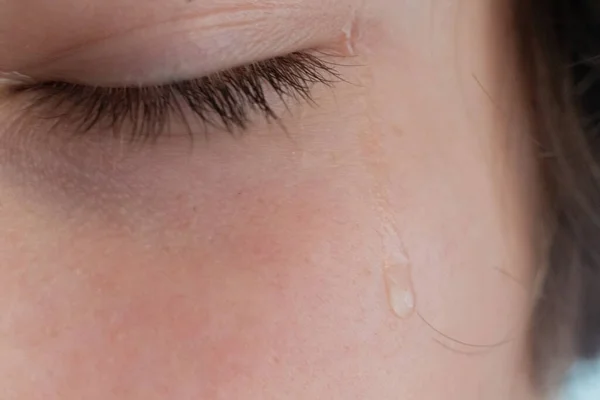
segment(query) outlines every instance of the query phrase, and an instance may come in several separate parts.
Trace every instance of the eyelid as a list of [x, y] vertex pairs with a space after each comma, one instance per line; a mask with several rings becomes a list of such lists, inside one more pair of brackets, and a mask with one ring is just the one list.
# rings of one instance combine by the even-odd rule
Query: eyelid
[[[348, 19], [348, 6], [341, 2], [319, 1], [309, 8], [304, 1], [296, 0], [284, 2], [261, 0], [250, 6], [240, 7], [239, 1], [234, 1], [228, 6], [192, 6], [205, 10], [162, 21], [154, 16], [154, 21], [119, 33], [118, 27], [102, 29], [112, 33], [59, 52], [34, 61], [10, 67], [1, 64], [2, 57], [0, 53], [0, 69], [14, 69], [39, 79], [77, 81], [82, 83], [109, 86], [148, 84], [158, 84], [174, 80], [190, 79], [196, 76], [203, 76], [224, 69], [290, 53], [303, 48], [317, 48], [329, 53], [335, 53], [344, 47], [341, 39], [345, 38], [344, 28]], [[217, 13], [214, 9], [224, 9]]]

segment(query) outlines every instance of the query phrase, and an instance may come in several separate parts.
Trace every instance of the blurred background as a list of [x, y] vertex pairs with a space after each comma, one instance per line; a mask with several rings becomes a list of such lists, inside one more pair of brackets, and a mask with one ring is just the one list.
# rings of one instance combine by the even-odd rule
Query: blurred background
[[581, 362], [576, 365], [571, 372], [569, 381], [564, 390], [561, 397], [561, 400], [600, 400], [600, 361], [594, 362]]

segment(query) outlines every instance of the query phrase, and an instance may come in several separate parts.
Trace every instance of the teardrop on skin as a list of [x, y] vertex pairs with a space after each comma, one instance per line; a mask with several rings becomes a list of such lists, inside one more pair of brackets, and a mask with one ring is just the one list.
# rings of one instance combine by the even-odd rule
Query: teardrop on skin
[[358, 14], [359, 10], [355, 8], [350, 11], [348, 19], [344, 25], [341, 29], [342, 38], [343, 42], [343, 48], [340, 50], [347, 56], [356, 56], [355, 45], [360, 36]]
[[404, 263], [384, 264], [384, 276], [388, 301], [392, 310], [397, 317], [404, 319], [409, 317], [414, 312], [415, 306], [415, 297], [411, 278], [410, 263]]
[[345, 50], [348, 56], [354, 56], [355, 54], [354, 44], [355, 38], [355, 21], [351, 20], [342, 28], [342, 32], [344, 36]]

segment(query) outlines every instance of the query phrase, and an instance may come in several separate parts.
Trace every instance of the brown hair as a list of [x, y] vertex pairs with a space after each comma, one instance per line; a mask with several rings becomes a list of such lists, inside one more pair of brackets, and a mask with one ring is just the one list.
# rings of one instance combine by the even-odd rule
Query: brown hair
[[565, 371], [575, 359], [596, 357], [600, 349], [600, 145], [598, 125], [600, 119], [600, 4], [592, 0], [515, 0], [516, 24], [524, 72], [526, 76], [528, 100], [533, 118], [534, 138], [539, 145], [539, 156], [547, 206], [546, 228], [549, 234], [548, 260], [541, 295], [534, 314], [532, 331], [533, 367], [535, 382], [544, 390], [550, 390], [562, 380]]

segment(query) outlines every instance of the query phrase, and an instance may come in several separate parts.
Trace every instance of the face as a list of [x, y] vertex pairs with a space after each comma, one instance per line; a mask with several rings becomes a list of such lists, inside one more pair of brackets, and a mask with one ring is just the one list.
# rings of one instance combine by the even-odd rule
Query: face
[[[535, 399], [529, 380], [528, 323], [535, 293], [538, 198], [534, 159], [521, 99], [518, 69], [507, 6], [504, 1], [292, 0], [147, 0], [24, 1], [2, 0], [0, 6], [0, 151], [0, 389], [1, 399], [211, 399]], [[181, 108], [155, 106], [171, 92], [178, 81]], [[253, 80], [261, 83], [256, 97], [241, 93]], [[195, 97], [199, 110], [182, 94], [203, 90], [209, 95]], [[243, 108], [242, 125], [227, 119]], [[147, 108], [132, 106], [117, 95], [137, 100]]]

